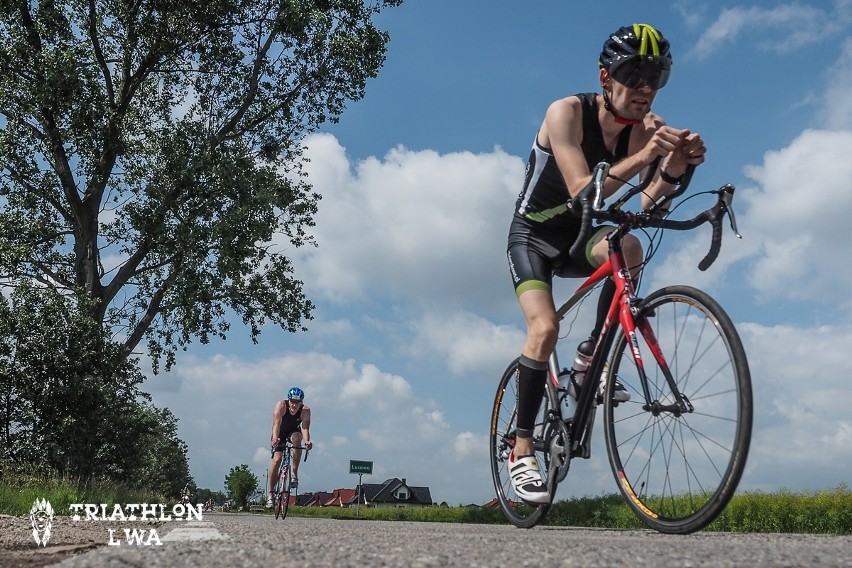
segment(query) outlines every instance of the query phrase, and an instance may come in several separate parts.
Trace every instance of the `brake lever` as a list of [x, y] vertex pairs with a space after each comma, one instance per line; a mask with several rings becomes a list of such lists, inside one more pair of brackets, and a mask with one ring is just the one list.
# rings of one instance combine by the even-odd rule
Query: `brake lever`
[[737, 238], [743, 239], [741, 235], [738, 231], [734, 211], [732, 207], [732, 203], [734, 190], [734, 186], [730, 184], [727, 184], [720, 189], [722, 193], [722, 200], [725, 206], [725, 209], [729, 216], [730, 223], [731, 227]]
[[605, 183], [611, 166], [608, 162], [600, 162], [595, 169], [594, 181], [595, 193], [593, 204], [593, 211], [599, 211], [603, 208], [604, 200], [604, 195], [603, 197]]

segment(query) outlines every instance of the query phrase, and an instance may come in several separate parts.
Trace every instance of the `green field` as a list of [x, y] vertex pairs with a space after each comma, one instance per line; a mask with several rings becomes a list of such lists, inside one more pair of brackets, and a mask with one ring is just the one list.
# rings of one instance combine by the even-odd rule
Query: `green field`
[[[711, 531], [831, 534], [840, 535], [852, 534], [852, 492], [844, 486], [833, 490], [799, 493], [784, 491], [773, 493], [742, 493], [734, 497], [722, 515], [704, 530]], [[288, 514], [299, 516], [319, 516], [346, 519], [351, 518], [440, 522], [483, 523], [506, 523], [501, 511], [474, 506], [458, 507], [435, 506], [426, 508], [400, 508], [396, 509], [291, 507]], [[588, 497], [555, 502], [542, 525], [623, 529], [644, 527], [618, 494], [595, 497]]]
[[[852, 535], [852, 492], [845, 485], [835, 489], [810, 492], [781, 491], [773, 493], [747, 492], [736, 495], [721, 516], [704, 530], [708, 531], [794, 533]], [[162, 496], [130, 489], [109, 483], [90, 483], [81, 487], [69, 481], [21, 476], [0, 478], [0, 514], [20, 516], [28, 515], [35, 499], [47, 498], [58, 515], [68, 514], [68, 506], [73, 503], [103, 503], [108, 505], [134, 503], [165, 503]], [[392, 508], [290, 507], [288, 515], [352, 519], [392, 520], [435, 522], [477, 523], [506, 523], [501, 511], [472, 506], [436, 506], [422, 508]], [[623, 529], [643, 527], [618, 494], [565, 500], [554, 503], [542, 525]]]

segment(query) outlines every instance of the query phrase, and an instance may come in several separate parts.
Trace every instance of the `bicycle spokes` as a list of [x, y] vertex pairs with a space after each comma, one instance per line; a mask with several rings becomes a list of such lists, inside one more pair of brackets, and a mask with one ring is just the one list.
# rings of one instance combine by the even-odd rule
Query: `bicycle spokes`
[[[652, 334], [639, 333], [629, 340], [622, 332], [614, 341], [610, 362], [610, 375], [604, 394], [604, 421], [608, 453], [616, 480], [635, 513], [648, 525], [660, 531], [683, 533], [700, 529], [716, 517], [730, 498], [742, 473], [748, 448], [751, 425], [751, 399], [750, 380], [743, 348], [733, 325], [716, 302], [700, 291], [687, 287], [671, 287], [654, 293], [645, 300], [656, 314], [646, 322]], [[611, 402], [615, 380], [638, 396], [617, 406]], [[639, 371], [634, 358], [637, 349], [647, 353], [657, 350], [661, 356], [646, 358], [644, 371]]]

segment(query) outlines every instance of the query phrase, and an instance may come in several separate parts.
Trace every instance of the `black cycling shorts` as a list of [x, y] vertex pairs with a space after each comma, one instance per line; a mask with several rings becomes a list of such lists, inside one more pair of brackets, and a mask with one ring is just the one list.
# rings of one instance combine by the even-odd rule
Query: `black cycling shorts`
[[561, 277], [588, 277], [597, 267], [591, 263], [591, 245], [598, 240], [598, 236], [601, 231], [609, 231], [611, 227], [604, 226], [596, 227], [587, 243], [584, 257], [579, 260], [571, 259], [569, 251], [578, 235], [580, 227], [579, 219], [558, 223], [543, 223], [531, 221], [515, 213], [510, 229], [507, 251], [509, 266], [516, 294], [520, 296], [524, 291], [531, 289], [540, 289], [550, 291], [552, 287], [552, 278], [554, 274]]
[[279, 443], [275, 446], [275, 451], [284, 451], [286, 446], [286, 442], [290, 440], [292, 433], [297, 432], [301, 433], [301, 429], [299, 428], [290, 431], [283, 435], [279, 431]]

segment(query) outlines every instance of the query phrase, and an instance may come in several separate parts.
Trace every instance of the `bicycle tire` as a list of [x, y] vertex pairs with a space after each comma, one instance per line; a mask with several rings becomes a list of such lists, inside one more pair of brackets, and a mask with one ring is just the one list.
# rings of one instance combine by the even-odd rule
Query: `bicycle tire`
[[281, 520], [285, 519], [287, 515], [289, 507], [291, 488], [290, 484], [291, 482], [290, 468], [286, 467], [282, 473], [283, 477], [282, 486], [283, 489], [279, 496], [280, 502]]
[[[498, 502], [504, 515], [510, 523], [520, 528], [531, 528], [540, 522], [546, 515], [550, 507], [549, 504], [534, 506], [527, 505], [515, 492], [512, 486], [508, 469], [508, 456], [514, 444], [514, 434], [516, 426], [516, 415], [518, 358], [508, 366], [499, 383], [492, 411], [489, 448], [492, 476]], [[549, 459], [544, 447], [546, 424], [545, 418], [550, 405], [546, 391], [534, 428], [534, 440], [536, 444], [536, 457], [540, 464], [547, 464]], [[544, 481], [547, 481], [547, 465], [541, 468]]]
[[279, 519], [281, 512], [281, 496], [283, 492], [283, 485], [281, 477], [282, 472], [279, 469], [279, 477], [274, 487], [273, 492], [273, 508], [275, 519]]
[[[638, 518], [649, 527], [663, 533], [688, 534], [704, 528], [722, 512], [735, 492], [744, 469], [750, 444], [753, 410], [750, 374], [745, 351], [733, 323], [719, 304], [706, 293], [688, 286], [671, 286], [656, 291], [640, 302], [637, 323], [644, 317], [654, 335], [679, 390], [693, 407], [693, 411], [679, 414], [648, 407], [631, 350], [638, 347], [644, 364], [650, 400], [672, 405], [674, 401], [663, 372], [638, 328], [634, 346], [619, 327], [610, 354], [608, 375], [603, 395], [605, 438], [610, 465], [622, 495]], [[632, 395], [630, 401], [617, 403], [613, 401], [616, 380]]]

